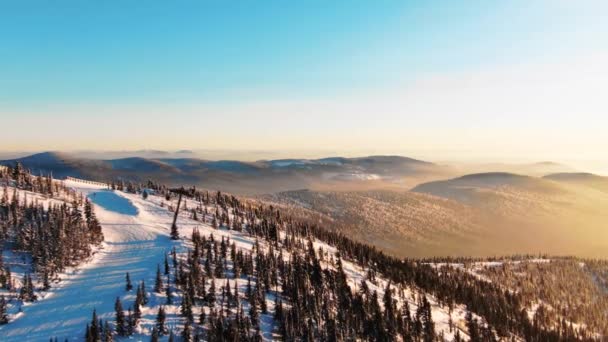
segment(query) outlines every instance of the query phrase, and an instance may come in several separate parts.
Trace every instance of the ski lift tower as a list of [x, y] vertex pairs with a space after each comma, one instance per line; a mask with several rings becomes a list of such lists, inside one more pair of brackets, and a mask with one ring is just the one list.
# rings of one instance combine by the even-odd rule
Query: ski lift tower
[[185, 187], [179, 187], [181, 188], [177, 188], [169, 189], [170, 192], [178, 195], [178, 201], [176, 209], [174, 215], [173, 222], [171, 228], [171, 239], [176, 240], [180, 239], [179, 238], [179, 233], [176, 225], [180, 207], [183, 194], [184, 195], [188, 195], [188, 192], [183, 188]]

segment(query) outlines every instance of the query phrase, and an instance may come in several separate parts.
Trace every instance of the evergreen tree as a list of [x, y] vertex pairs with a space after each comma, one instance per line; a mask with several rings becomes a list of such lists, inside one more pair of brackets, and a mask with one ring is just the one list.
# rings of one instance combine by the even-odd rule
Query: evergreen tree
[[92, 315], [89, 337], [91, 341], [97, 342], [101, 342], [101, 326], [99, 326], [98, 316], [97, 318], [96, 310], [94, 308]]
[[3, 295], [1, 296], [0, 297], [0, 325], [3, 325], [8, 323], [9, 322], [7, 308], [7, 303], [4, 295]]
[[167, 305], [171, 305], [173, 302], [173, 297], [170, 285], [169, 286], [169, 282], [168, 285], [166, 287], [165, 293], [166, 297], [166, 301]]
[[163, 282], [160, 269], [160, 267], [157, 263], [157, 269], [155, 283], [154, 291], [157, 293], [162, 293], [163, 287]]
[[161, 306], [158, 311], [156, 321], [156, 328], [158, 332], [159, 335], [163, 335], [167, 333], [167, 330], [165, 324], [166, 318], [166, 314], [163, 306]]
[[170, 236], [172, 240], [178, 240], [179, 238], [179, 232], [176, 224], [174, 222], [171, 227], [171, 229]]
[[184, 342], [188, 342], [192, 341], [192, 338], [191, 333], [192, 335], [191, 326], [190, 320], [186, 320], [183, 331], [182, 332], [182, 339]]
[[115, 303], [115, 311], [116, 327], [116, 331], [119, 336], [126, 336], [127, 334], [127, 329], [125, 317], [123, 308], [119, 297], [117, 297]]
[[85, 341], [88, 342], [93, 342], [91, 335], [91, 331], [90, 328], [89, 323], [87, 323], [85, 329]]
[[23, 278], [22, 285], [20, 292], [19, 298], [25, 302], [36, 301], [37, 297], [34, 293], [33, 285], [30, 274], [25, 274]]
[[207, 295], [206, 300], [209, 306], [212, 307], [213, 307], [216, 301], [215, 286], [215, 278], [214, 280], [212, 277], [211, 282], [208, 292], [207, 290]]
[[132, 310], [130, 306], [128, 309], [128, 310], [126, 322], [127, 334], [129, 336], [131, 336], [134, 332], [137, 322], [137, 320], [135, 318]]
[[104, 325], [104, 342], [113, 342], [113, 332], [111, 327], [107, 321], [106, 321]]
[[131, 291], [133, 287], [131, 281], [130, 276], [128, 271], [126, 274], [126, 291]]
[[168, 259], [166, 254], [165, 253], [164, 264], [164, 273], [165, 275], [169, 275], [170, 271]]
[[472, 312], [468, 311], [465, 317], [466, 323], [467, 328], [470, 339], [470, 341], [474, 342], [481, 341], [481, 337], [479, 331], [478, 325], [477, 324], [477, 320], [472, 316]]
[[151, 337], [151, 342], [158, 342], [159, 340], [159, 335], [158, 330], [156, 326], [154, 326], [152, 330]]
[[146, 305], [148, 303], [148, 299], [146, 291], [145, 283], [142, 279], [142, 281], [140, 285], [140, 289], [142, 301], [142, 305]]
[[435, 330], [434, 323], [432, 319], [431, 312], [432, 312], [430, 303], [425, 295], [423, 298], [423, 312], [422, 316], [423, 330], [423, 339], [427, 342], [431, 342], [435, 340]]

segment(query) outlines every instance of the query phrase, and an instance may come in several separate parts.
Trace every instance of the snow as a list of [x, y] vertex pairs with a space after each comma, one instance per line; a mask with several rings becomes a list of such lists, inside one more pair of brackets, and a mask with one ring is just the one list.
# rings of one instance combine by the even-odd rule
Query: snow
[[48, 341], [50, 337], [67, 338], [78, 341], [83, 334], [85, 324], [90, 321], [92, 310], [96, 309], [100, 319], [114, 319], [114, 298], [124, 295], [125, 273], [130, 272], [132, 281], [137, 282], [143, 279], [148, 284], [153, 284], [157, 264], [163, 260], [165, 252], [169, 251], [175, 243], [168, 236], [171, 219], [170, 213], [166, 210], [158, 210], [136, 196], [104, 190], [99, 186], [66, 181], [66, 185], [71, 186], [91, 198], [95, 204], [95, 211], [102, 226], [106, 240], [103, 247], [90, 262], [69, 274], [59, 283], [53, 285], [52, 294], [43, 299], [23, 307], [23, 314], [5, 326], [0, 327], [1, 341]]
[[293, 160], [290, 159], [286, 160], [275, 160], [271, 161], [271, 165], [275, 167], [280, 167], [299, 166], [304, 165], [308, 162], [307, 161], [301, 160]]
[[132, 216], [136, 216], [138, 212], [137, 208], [133, 205], [131, 201], [123, 197], [118, 195], [112, 191], [107, 190], [105, 191], [93, 192], [87, 196], [92, 202], [100, 206], [109, 211], [116, 212], [120, 214]]
[[359, 172], [337, 173], [332, 172], [328, 172], [323, 175], [324, 179], [328, 180], [349, 181], [356, 181], [354, 180], [362, 181], [381, 180], [382, 178], [380, 175], [376, 174], [365, 173]]
[[[204, 237], [212, 234], [217, 242], [223, 237], [229, 237], [239, 249], [250, 251], [257, 240], [246, 233], [223, 229], [216, 229], [207, 224], [189, 219], [187, 210], [182, 211], [178, 223], [182, 240], [174, 241], [168, 237], [173, 215], [162, 203], [168, 204], [164, 198], [152, 195], [145, 200], [139, 195], [110, 190], [100, 184], [86, 183], [71, 178], [63, 183], [88, 197], [94, 205], [96, 214], [103, 228], [105, 240], [101, 249], [86, 264], [63, 275], [61, 282], [53, 284], [51, 291], [38, 301], [24, 306], [21, 311], [8, 325], [0, 326], [0, 341], [47, 341], [52, 337], [74, 341], [82, 339], [86, 323], [90, 322], [92, 311], [96, 310], [100, 319], [114, 321], [114, 298], [120, 297], [125, 309], [133, 305], [135, 298], [134, 291], [125, 292], [125, 276], [128, 271], [135, 287], [143, 279], [147, 285], [149, 304], [142, 308], [143, 315], [139, 330], [130, 340], [147, 340], [159, 306], [165, 303], [164, 294], [151, 294], [158, 263], [162, 263], [166, 254], [174, 247], [181, 253], [191, 244], [187, 239], [195, 227]], [[356, 290], [363, 280], [381, 299], [389, 282], [377, 274], [374, 281], [367, 280], [367, 270], [349, 260], [341, 260], [351, 289]], [[451, 339], [456, 331], [450, 332], [448, 323], [450, 316], [448, 309], [439, 305], [436, 299], [427, 294], [431, 305], [437, 333], [443, 332], [447, 339]], [[265, 340], [272, 340], [274, 323], [272, 316], [274, 309], [274, 297], [271, 292], [267, 297], [269, 314], [261, 315], [261, 330]], [[403, 292], [414, 316], [417, 307], [417, 298], [422, 292], [415, 288], [390, 285], [395, 294]], [[315, 250], [322, 249], [326, 256], [322, 264], [323, 268], [334, 268], [333, 261], [337, 248], [316, 240], [313, 243]], [[179, 314], [179, 302], [172, 305], [166, 305], [168, 328], [179, 327], [183, 321]], [[462, 329], [466, 310], [464, 306], [458, 304], [450, 314], [455, 328], [461, 328], [461, 336], [467, 338]], [[247, 279], [237, 279], [238, 286], [243, 294]], [[216, 279], [216, 288], [225, 284], [226, 279]], [[266, 244], [260, 239], [260, 247], [267, 250]], [[290, 256], [286, 252], [284, 256], [287, 261]], [[230, 279], [232, 287], [235, 279]]]

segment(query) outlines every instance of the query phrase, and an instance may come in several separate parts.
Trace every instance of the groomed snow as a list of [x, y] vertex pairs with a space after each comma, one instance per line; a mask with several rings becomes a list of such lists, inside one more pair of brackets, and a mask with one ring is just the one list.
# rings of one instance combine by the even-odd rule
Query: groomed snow
[[125, 273], [129, 272], [134, 283], [145, 280], [147, 284], [153, 284], [157, 264], [163, 260], [165, 252], [169, 251], [176, 243], [168, 238], [170, 224], [172, 217], [167, 210], [148, 203], [137, 196], [106, 190], [98, 186], [69, 181], [65, 184], [90, 197], [95, 205], [95, 212], [102, 225], [105, 238], [103, 247], [90, 262], [66, 277], [59, 284], [54, 284], [50, 294], [43, 299], [23, 307], [23, 314], [7, 325], [0, 327], [1, 341], [47, 341], [53, 336], [62, 341], [66, 338], [77, 342], [84, 333], [85, 324], [90, 321], [92, 310], [96, 309], [102, 320], [114, 320], [114, 298], [125, 295]]

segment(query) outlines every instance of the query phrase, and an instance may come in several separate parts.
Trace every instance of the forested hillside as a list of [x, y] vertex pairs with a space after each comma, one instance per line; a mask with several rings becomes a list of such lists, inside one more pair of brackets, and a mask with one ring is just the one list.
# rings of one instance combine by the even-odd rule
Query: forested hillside
[[[371, 245], [353, 240], [345, 234], [301, 215], [292, 216], [280, 208], [261, 201], [194, 189], [173, 189], [150, 181], [145, 184], [114, 182], [106, 186], [71, 180], [60, 183], [44, 177], [34, 177], [17, 168], [2, 171], [7, 191], [3, 221], [7, 232], [5, 257], [20, 251], [31, 256], [30, 270], [17, 277], [12, 269], [6, 278], [9, 288], [2, 291], [20, 295], [0, 301], [5, 319], [0, 331], [6, 341], [71, 339], [91, 341], [137, 340], [228, 341], [242, 340], [331, 341], [356, 340], [383, 341], [490, 341], [501, 340], [558, 341], [601, 340], [605, 333], [602, 326], [585, 314], [566, 314], [557, 305], [552, 315], [530, 304], [536, 301], [551, 304], [556, 295], [548, 295], [542, 284], [552, 286], [546, 274], [534, 272], [534, 280], [521, 289], [508, 276], [503, 280], [483, 269], [460, 266], [472, 261], [405, 259], [389, 255]], [[64, 278], [56, 292], [45, 285], [45, 278], [54, 279], [83, 260], [89, 261], [85, 270]], [[605, 263], [589, 263], [599, 282], [604, 281]], [[99, 257], [87, 259], [105, 235], [106, 241]], [[23, 302], [37, 299], [37, 303], [20, 307]], [[590, 293], [584, 300], [593, 301], [597, 293]], [[36, 324], [41, 317], [48, 317], [43, 325]], [[177, 225], [170, 224], [177, 210]], [[577, 307], [598, 307], [588, 303]], [[39, 208], [44, 198], [46, 207]]]
[[30, 175], [18, 163], [15, 168], [0, 169], [0, 184], [1, 188], [0, 210], [0, 324], [6, 324], [14, 317], [18, 317], [24, 303], [35, 301], [46, 294], [59, 279], [62, 272], [81, 263], [91, 257], [95, 248], [101, 244], [104, 239], [102, 228], [89, 201], [81, 195], [49, 177]]

